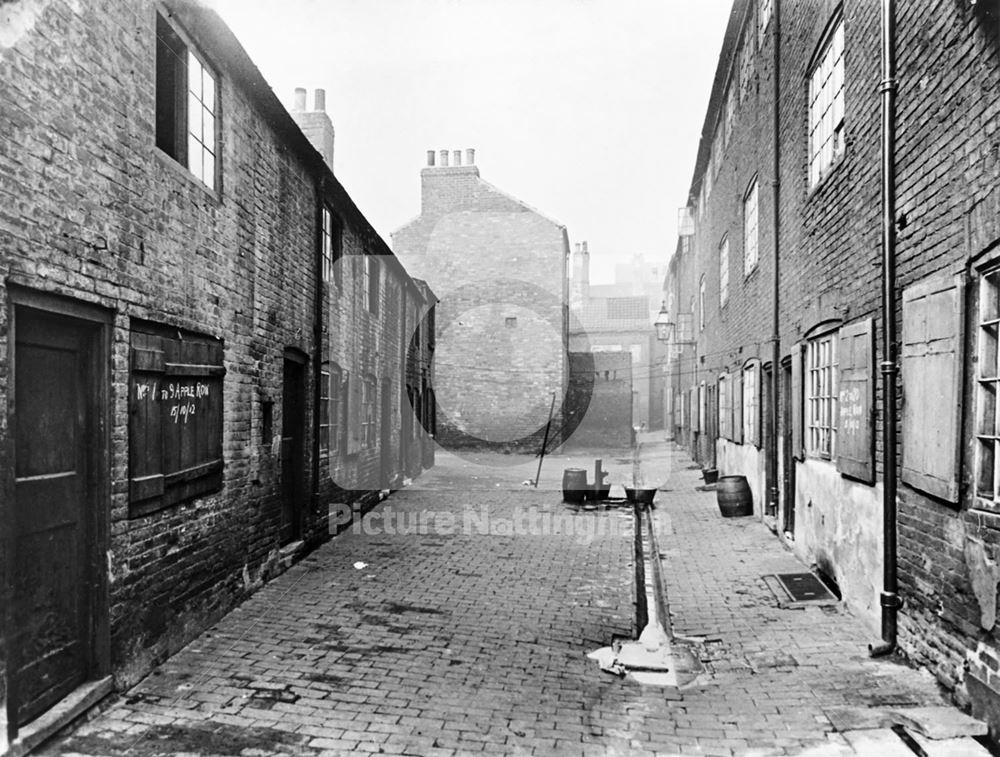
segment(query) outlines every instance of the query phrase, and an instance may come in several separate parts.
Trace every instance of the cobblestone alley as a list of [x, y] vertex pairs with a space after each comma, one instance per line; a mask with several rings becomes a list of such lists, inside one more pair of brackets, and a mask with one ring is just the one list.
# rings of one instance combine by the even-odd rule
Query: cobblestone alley
[[[696, 473], [663, 443], [647, 444], [646, 474], [666, 481], [657, 499], [656, 521], [676, 641], [704, 664], [703, 672], [673, 700], [664, 691], [605, 673], [585, 653], [635, 634], [632, 512], [623, 506], [581, 511], [562, 504], [558, 489], [563, 467], [593, 462], [559, 456], [547, 460], [539, 490], [522, 484], [535, 474], [531, 458], [481, 455], [470, 461], [441, 453], [438, 467], [376, 508], [361, 528], [350, 527], [280, 577], [80, 728], [43, 748], [43, 754], [128, 755], [334, 755], [370, 752], [396, 755], [779, 754], [914, 753], [884, 725], [887, 710], [944, 704], [931, 677], [894, 662], [867, 659], [865, 630], [839, 606], [780, 609], [761, 575], [803, 569], [756, 518], [721, 519], [712, 493], [696, 491]], [[987, 754], [977, 742], [947, 741], [952, 754]], [[629, 473], [627, 456], [608, 461], [615, 484]]]

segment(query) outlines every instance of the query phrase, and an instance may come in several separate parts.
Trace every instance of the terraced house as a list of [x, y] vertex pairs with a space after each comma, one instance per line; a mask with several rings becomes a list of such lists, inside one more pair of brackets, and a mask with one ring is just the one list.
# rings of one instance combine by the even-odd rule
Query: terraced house
[[928, 666], [955, 696], [998, 728], [1000, 692], [996, 599], [1000, 575], [1000, 486], [997, 413], [1000, 261], [1000, 8], [994, 0], [899, 3], [858, 0], [736, 0], [725, 36], [690, 186], [685, 226], [664, 282], [672, 338], [670, 374], [674, 433], [705, 466], [748, 477], [757, 510], [784, 543], [836, 584], [845, 602], [869, 623], [878, 653], [897, 646], [909, 659]]
[[53, 725], [53, 713], [70, 714], [110, 690], [134, 682], [338, 525], [345, 505], [369, 503], [434, 461], [427, 430], [433, 404], [433, 293], [408, 275], [333, 175], [321, 128], [308, 140], [218, 15], [196, 2], [19, 0], [0, 7], [0, 412], [0, 752], [21, 748]]

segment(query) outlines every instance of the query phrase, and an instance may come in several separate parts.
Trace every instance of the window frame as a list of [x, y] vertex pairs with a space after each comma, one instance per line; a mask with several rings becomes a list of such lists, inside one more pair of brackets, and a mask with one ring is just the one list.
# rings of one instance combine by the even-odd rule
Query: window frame
[[322, 280], [324, 284], [334, 283], [338, 288], [342, 286], [342, 267], [338, 264], [342, 255], [342, 236], [341, 225], [329, 205], [324, 203], [322, 212], [321, 233]]
[[331, 379], [330, 364], [327, 360], [321, 364], [320, 375], [318, 416], [319, 442], [319, 451], [321, 457], [329, 456], [330, 452], [331, 435], [330, 430], [330, 413], [331, 409], [330, 396], [332, 384]]
[[[975, 501], [983, 501], [993, 506], [1000, 505], [1000, 414], [1000, 405], [997, 401], [997, 394], [1000, 389], [1000, 306], [1000, 266], [994, 265], [977, 272], [975, 325], [976, 329], [975, 351], [977, 366], [974, 378], [975, 394], [975, 409], [973, 417], [974, 463], [973, 493]], [[983, 491], [985, 446], [991, 446], [989, 479], [992, 492]], [[992, 330], [991, 345], [984, 343], [984, 334]], [[991, 318], [984, 317], [984, 308], [989, 305]], [[988, 288], [991, 279], [995, 279], [991, 292]], [[992, 385], [992, 400], [987, 396]], [[989, 362], [992, 374], [986, 369]], [[988, 421], [987, 414], [993, 417]]]
[[706, 318], [705, 314], [706, 310], [706, 276], [702, 274], [699, 285], [699, 296], [698, 300], [699, 308], [699, 331], [704, 331], [706, 324]]
[[758, 51], [763, 47], [766, 31], [769, 25], [773, 9], [773, 4], [772, 0], [760, 0], [757, 17]]
[[[806, 343], [803, 377], [803, 414], [806, 457], [834, 461], [837, 454], [836, 442], [838, 411], [838, 372], [837, 351], [839, 339], [839, 326], [821, 331], [809, 337]], [[824, 346], [828, 358], [824, 361]]]
[[[757, 175], [753, 176], [745, 192], [743, 200], [743, 239], [744, 279], [758, 269], [759, 261], [759, 184]], [[751, 233], [751, 219], [750, 206], [752, 198], [752, 236]]]
[[729, 300], [729, 271], [730, 263], [729, 258], [730, 248], [728, 234], [724, 234], [719, 246], [720, 284], [720, 308], [725, 307]]
[[371, 315], [377, 317], [379, 313], [380, 269], [374, 255], [365, 251], [362, 262], [362, 292], [364, 309]]
[[[221, 100], [221, 79], [216, 69], [187, 34], [162, 11], [155, 9], [154, 96], [155, 111], [154, 122], [154, 142], [159, 151], [184, 168], [187, 174], [210, 193], [217, 194], [221, 192], [222, 115]], [[211, 145], [207, 145], [204, 118], [201, 123], [200, 137], [192, 133], [192, 100], [195, 96], [202, 110], [211, 112]], [[212, 84], [211, 109], [205, 106], [204, 77], [198, 93], [193, 92], [190, 74], [192, 61], [197, 63], [199, 71], [207, 75]], [[165, 51], [177, 58], [184, 57], [167, 68], [161, 63], [160, 57]], [[193, 141], [200, 145], [201, 169], [197, 172], [194, 167]], [[211, 170], [206, 172], [204, 162], [206, 154], [211, 156]]]
[[[839, 9], [827, 26], [808, 67], [806, 78], [807, 146], [808, 185], [811, 190], [819, 186], [840, 162], [846, 152], [845, 128], [846, 120], [846, 36], [843, 13]], [[817, 130], [829, 128], [829, 134], [821, 136], [821, 143], [816, 147]], [[822, 76], [823, 68], [829, 62], [830, 70], [816, 88], [818, 75]], [[829, 82], [832, 88], [832, 95], [827, 98], [824, 93]], [[837, 115], [837, 98], [839, 97], [839, 119]], [[824, 126], [828, 112], [830, 117], [828, 125]], [[836, 82], [839, 70], [839, 88]], [[836, 50], [839, 42], [839, 56]], [[827, 154], [827, 144], [830, 148]]]

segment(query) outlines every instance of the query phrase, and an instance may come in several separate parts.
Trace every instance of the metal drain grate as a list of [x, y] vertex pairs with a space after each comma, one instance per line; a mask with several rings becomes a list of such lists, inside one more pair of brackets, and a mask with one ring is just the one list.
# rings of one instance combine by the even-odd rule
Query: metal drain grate
[[821, 581], [811, 572], [797, 573], [777, 574], [778, 579], [793, 601], [810, 601], [836, 599]]

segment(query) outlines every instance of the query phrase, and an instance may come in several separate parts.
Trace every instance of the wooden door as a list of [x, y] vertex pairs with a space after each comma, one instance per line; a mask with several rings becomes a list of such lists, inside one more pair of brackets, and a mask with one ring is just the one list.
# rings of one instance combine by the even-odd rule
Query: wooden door
[[97, 328], [77, 321], [27, 308], [17, 308], [14, 363], [14, 539], [12, 575], [13, 656], [12, 665], [17, 724], [23, 724], [48, 709], [90, 676], [92, 670], [95, 585], [91, 560], [94, 546], [96, 515], [93, 450], [101, 446], [96, 432]]
[[761, 372], [761, 395], [762, 399], [760, 423], [762, 447], [765, 454], [765, 493], [763, 497], [765, 504], [765, 512], [771, 516], [776, 516], [778, 507], [776, 483], [774, 479], [774, 474], [778, 466], [771, 463], [775, 448], [773, 443], [775, 431], [773, 421], [773, 378], [772, 365], [767, 365]]
[[783, 529], [787, 534], [794, 535], [795, 523], [795, 439], [794, 427], [799, 415], [795, 411], [795, 401], [793, 388], [793, 360], [798, 359], [798, 352], [793, 352], [792, 359], [782, 363], [782, 382], [780, 399], [782, 410], [782, 489], [784, 506], [783, 515]]
[[380, 488], [389, 488], [393, 480], [394, 474], [394, 458], [392, 452], [393, 435], [392, 430], [392, 384], [391, 379], [385, 378], [381, 383], [380, 434]]
[[286, 357], [284, 361], [283, 379], [282, 432], [281, 454], [282, 466], [282, 503], [280, 533], [280, 543], [286, 544], [294, 540], [300, 533], [300, 516], [303, 508], [305, 459], [305, 367], [303, 363], [293, 358]]

